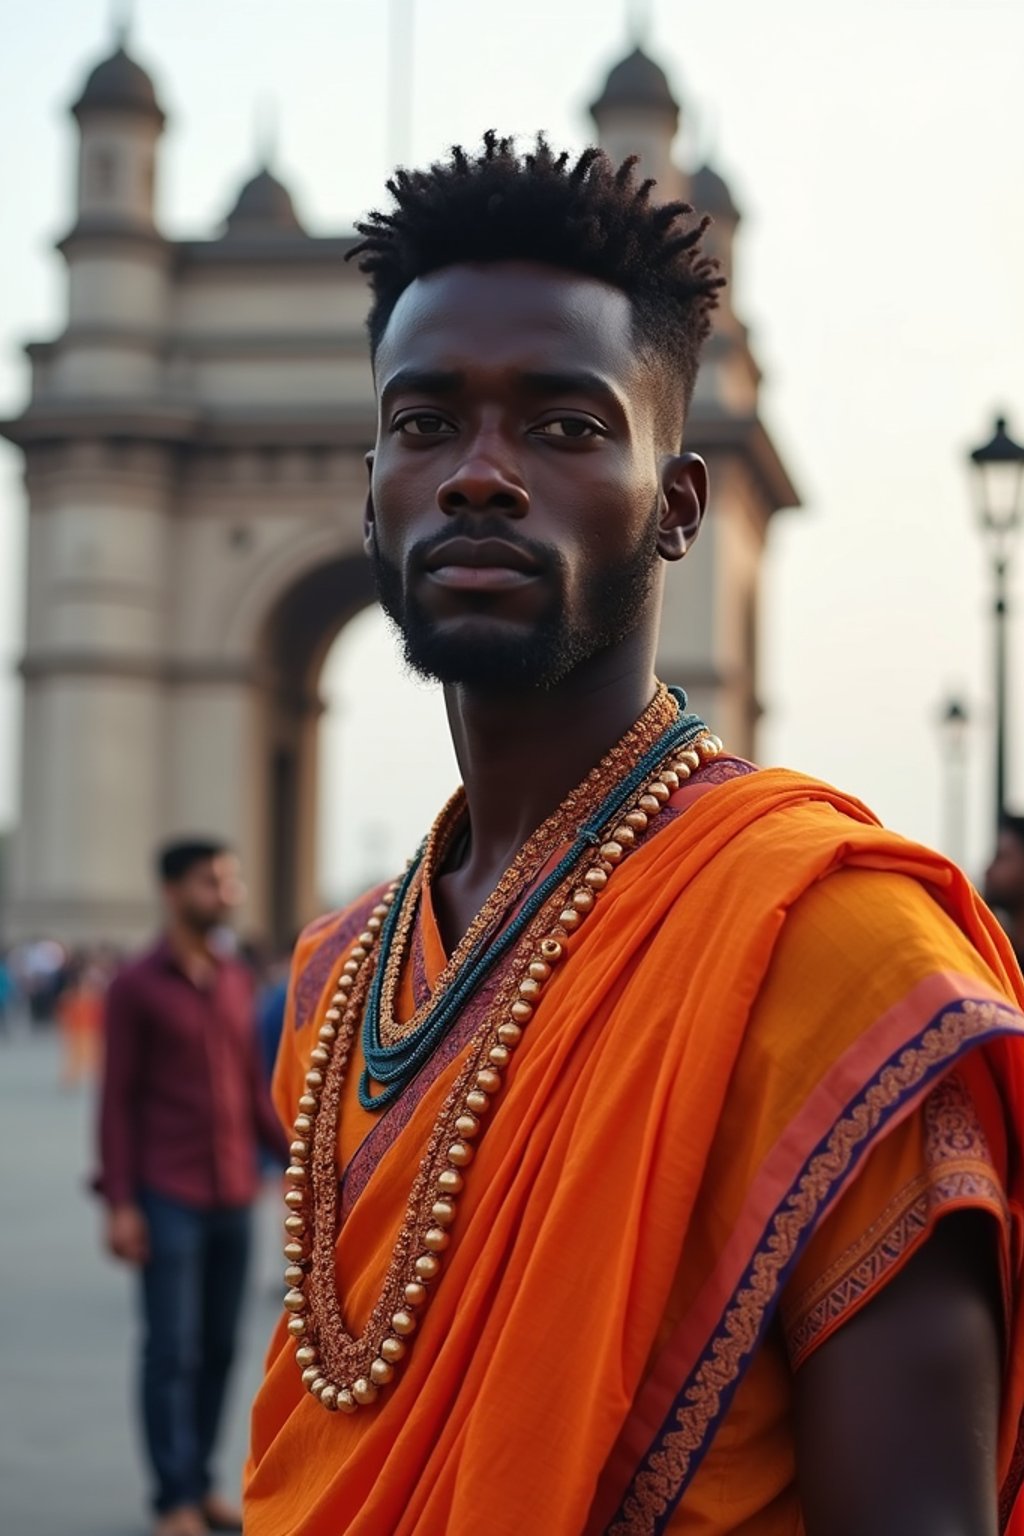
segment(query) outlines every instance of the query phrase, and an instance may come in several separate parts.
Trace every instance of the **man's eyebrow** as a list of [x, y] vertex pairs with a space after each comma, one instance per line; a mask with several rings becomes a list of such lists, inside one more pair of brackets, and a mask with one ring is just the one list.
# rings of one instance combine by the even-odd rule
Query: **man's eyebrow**
[[529, 370], [519, 375], [519, 382], [529, 393], [539, 395], [586, 395], [599, 398], [620, 409], [622, 404], [620, 396], [613, 386], [599, 374], [586, 370]]
[[463, 382], [462, 374], [447, 370], [426, 370], [406, 367], [398, 370], [385, 382], [381, 392], [381, 399], [388, 399], [399, 393], [414, 393], [432, 396], [444, 395], [449, 396], [457, 392]]

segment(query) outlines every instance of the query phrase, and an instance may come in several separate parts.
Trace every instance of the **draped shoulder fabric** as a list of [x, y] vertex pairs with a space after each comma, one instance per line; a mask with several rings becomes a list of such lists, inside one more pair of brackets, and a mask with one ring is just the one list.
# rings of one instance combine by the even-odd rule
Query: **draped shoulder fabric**
[[[800, 1364], [889, 1281], [948, 1209], [982, 1208], [997, 1231], [1008, 1343], [999, 1449], [1002, 1530], [1006, 1531], [1024, 1467], [1020, 1425], [1024, 1398], [1024, 1158], [1024, 985], [1002, 934], [965, 879], [938, 856], [886, 832], [858, 802], [794, 773], [763, 769], [676, 798], [666, 824], [623, 863], [545, 992], [470, 1169], [445, 1267], [398, 1382], [368, 1412], [332, 1416], [303, 1391], [283, 1320], [270, 1345], [266, 1379], [254, 1407], [245, 1503], [247, 1536], [437, 1536], [677, 1532], [785, 1536], [801, 1531], [787, 1403]], [[381, 1286], [418, 1162], [496, 981], [487, 983], [406, 1094], [376, 1118], [359, 1108], [352, 1073], [343, 1098], [339, 1152], [342, 1186], [336, 1276], [349, 1329], [362, 1328]], [[281, 1115], [290, 1123], [328, 989], [360, 926], [367, 904], [307, 932], [297, 954], [276, 1086]], [[426, 903], [402, 988], [408, 1012], [429, 988], [445, 959]]]

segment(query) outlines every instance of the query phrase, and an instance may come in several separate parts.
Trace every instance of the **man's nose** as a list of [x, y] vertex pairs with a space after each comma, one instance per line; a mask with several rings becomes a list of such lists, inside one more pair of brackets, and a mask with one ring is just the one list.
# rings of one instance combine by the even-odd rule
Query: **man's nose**
[[442, 511], [451, 514], [467, 511], [497, 511], [513, 517], [525, 516], [529, 507], [529, 496], [522, 482], [494, 448], [478, 441], [451, 475], [438, 487], [437, 500]]

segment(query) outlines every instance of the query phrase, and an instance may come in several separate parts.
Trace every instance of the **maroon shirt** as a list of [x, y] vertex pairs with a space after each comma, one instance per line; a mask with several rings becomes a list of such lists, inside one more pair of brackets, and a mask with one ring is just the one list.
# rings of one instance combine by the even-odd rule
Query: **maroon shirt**
[[106, 1054], [100, 1115], [101, 1170], [96, 1186], [110, 1203], [132, 1203], [144, 1188], [198, 1208], [243, 1206], [254, 1199], [260, 1180], [257, 1153], [260, 1142], [283, 1159], [288, 1146], [270, 1099], [254, 1022], [252, 982], [245, 968], [233, 961], [221, 961], [209, 989], [198, 988], [184, 973], [166, 940], [121, 970], [110, 986], [106, 1009]]

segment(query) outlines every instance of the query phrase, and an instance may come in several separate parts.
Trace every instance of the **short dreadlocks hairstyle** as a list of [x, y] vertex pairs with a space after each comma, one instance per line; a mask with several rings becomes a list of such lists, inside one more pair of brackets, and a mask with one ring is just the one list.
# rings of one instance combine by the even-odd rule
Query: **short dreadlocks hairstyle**
[[602, 280], [624, 292], [632, 305], [636, 341], [643, 354], [672, 371], [680, 383], [682, 412], [689, 408], [696, 380], [700, 350], [711, 328], [711, 315], [725, 281], [715, 260], [702, 252], [702, 238], [711, 220], [684, 202], [652, 203], [653, 180], [636, 178], [637, 156], [629, 156], [617, 169], [601, 149], [589, 147], [571, 164], [568, 152], [555, 154], [541, 134], [530, 151], [518, 153], [513, 139], [486, 132], [481, 150], [471, 156], [459, 145], [427, 170], [398, 169], [386, 185], [396, 204], [391, 211], [375, 211], [355, 227], [364, 239], [347, 253], [370, 278], [373, 300], [367, 323], [374, 356], [399, 297], [416, 278], [454, 264], [524, 260], [537, 262]]

